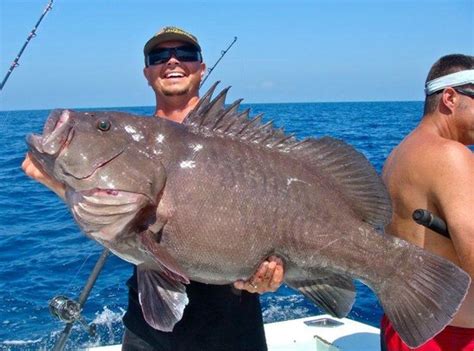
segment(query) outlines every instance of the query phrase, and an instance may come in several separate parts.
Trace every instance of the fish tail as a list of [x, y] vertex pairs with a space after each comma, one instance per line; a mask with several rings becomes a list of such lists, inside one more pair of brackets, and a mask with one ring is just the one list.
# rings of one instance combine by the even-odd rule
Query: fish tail
[[411, 255], [400, 260], [400, 264], [393, 273], [393, 276], [382, 283], [378, 292], [379, 298], [385, 313], [404, 342], [410, 347], [418, 347], [433, 337], [448, 325], [458, 310], [467, 293], [471, 280], [468, 274], [450, 261], [416, 247], [414, 247]]

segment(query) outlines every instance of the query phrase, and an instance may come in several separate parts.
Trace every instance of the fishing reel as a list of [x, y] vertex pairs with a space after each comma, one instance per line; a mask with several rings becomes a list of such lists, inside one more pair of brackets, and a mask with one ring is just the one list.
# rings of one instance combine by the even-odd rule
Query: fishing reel
[[59, 295], [54, 297], [50, 300], [48, 304], [50, 313], [56, 318], [66, 323], [72, 324], [78, 321], [91, 336], [95, 336], [96, 332], [96, 328], [95, 324], [89, 325], [81, 315], [81, 307], [79, 303], [65, 296]]

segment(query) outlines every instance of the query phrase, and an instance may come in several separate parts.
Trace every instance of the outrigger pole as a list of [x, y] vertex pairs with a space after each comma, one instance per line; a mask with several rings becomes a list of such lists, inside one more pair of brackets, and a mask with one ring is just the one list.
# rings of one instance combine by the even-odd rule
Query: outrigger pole
[[18, 62], [20, 58], [30, 41], [30, 40], [36, 36], [36, 31], [46, 14], [52, 9], [52, 5], [54, 0], [50, 0], [47, 5], [31, 32], [29, 34], [26, 40], [18, 54], [11, 65], [1, 84], [0, 85], [0, 91], [4, 89], [3, 88], [6, 83], [6, 82], [13, 71], [19, 64]]

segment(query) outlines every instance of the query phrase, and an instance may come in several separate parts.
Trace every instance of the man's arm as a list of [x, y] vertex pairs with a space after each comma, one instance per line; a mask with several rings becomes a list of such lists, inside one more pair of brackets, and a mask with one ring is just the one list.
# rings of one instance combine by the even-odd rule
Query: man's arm
[[27, 154], [22, 164], [22, 168], [25, 173], [30, 177], [44, 185], [48, 188], [56, 193], [60, 198], [65, 199], [65, 189], [64, 185], [56, 181], [50, 177], [35, 165], [28, 154]]
[[451, 145], [443, 146], [442, 159], [441, 164], [434, 176], [433, 186], [435, 203], [439, 205], [439, 210], [446, 220], [453, 245], [460, 262], [460, 266], [469, 274], [474, 278], [474, 223], [473, 219], [474, 211], [474, 156], [470, 150], [460, 145]]

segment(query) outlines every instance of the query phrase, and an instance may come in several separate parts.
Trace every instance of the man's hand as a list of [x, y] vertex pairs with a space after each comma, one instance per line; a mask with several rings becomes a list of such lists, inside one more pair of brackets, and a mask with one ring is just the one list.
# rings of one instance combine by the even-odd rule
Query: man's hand
[[44, 185], [53, 191], [59, 196], [64, 199], [65, 197], [65, 189], [63, 185], [50, 177], [44, 172], [35, 165], [31, 159], [29, 153], [28, 153], [25, 158], [22, 164], [22, 168], [25, 173], [30, 177]]
[[234, 285], [235, 289], [245, 290], [252, 293], [257, 293], [261, 294], [267, 292], [273, 292], [277, 290], [283, 282], [284, 272], [283, 261], [279, 258], [275, 256], [271, 256], [261, 264], [256, 273], [247, 281], [240, 280], [235, 282]]

